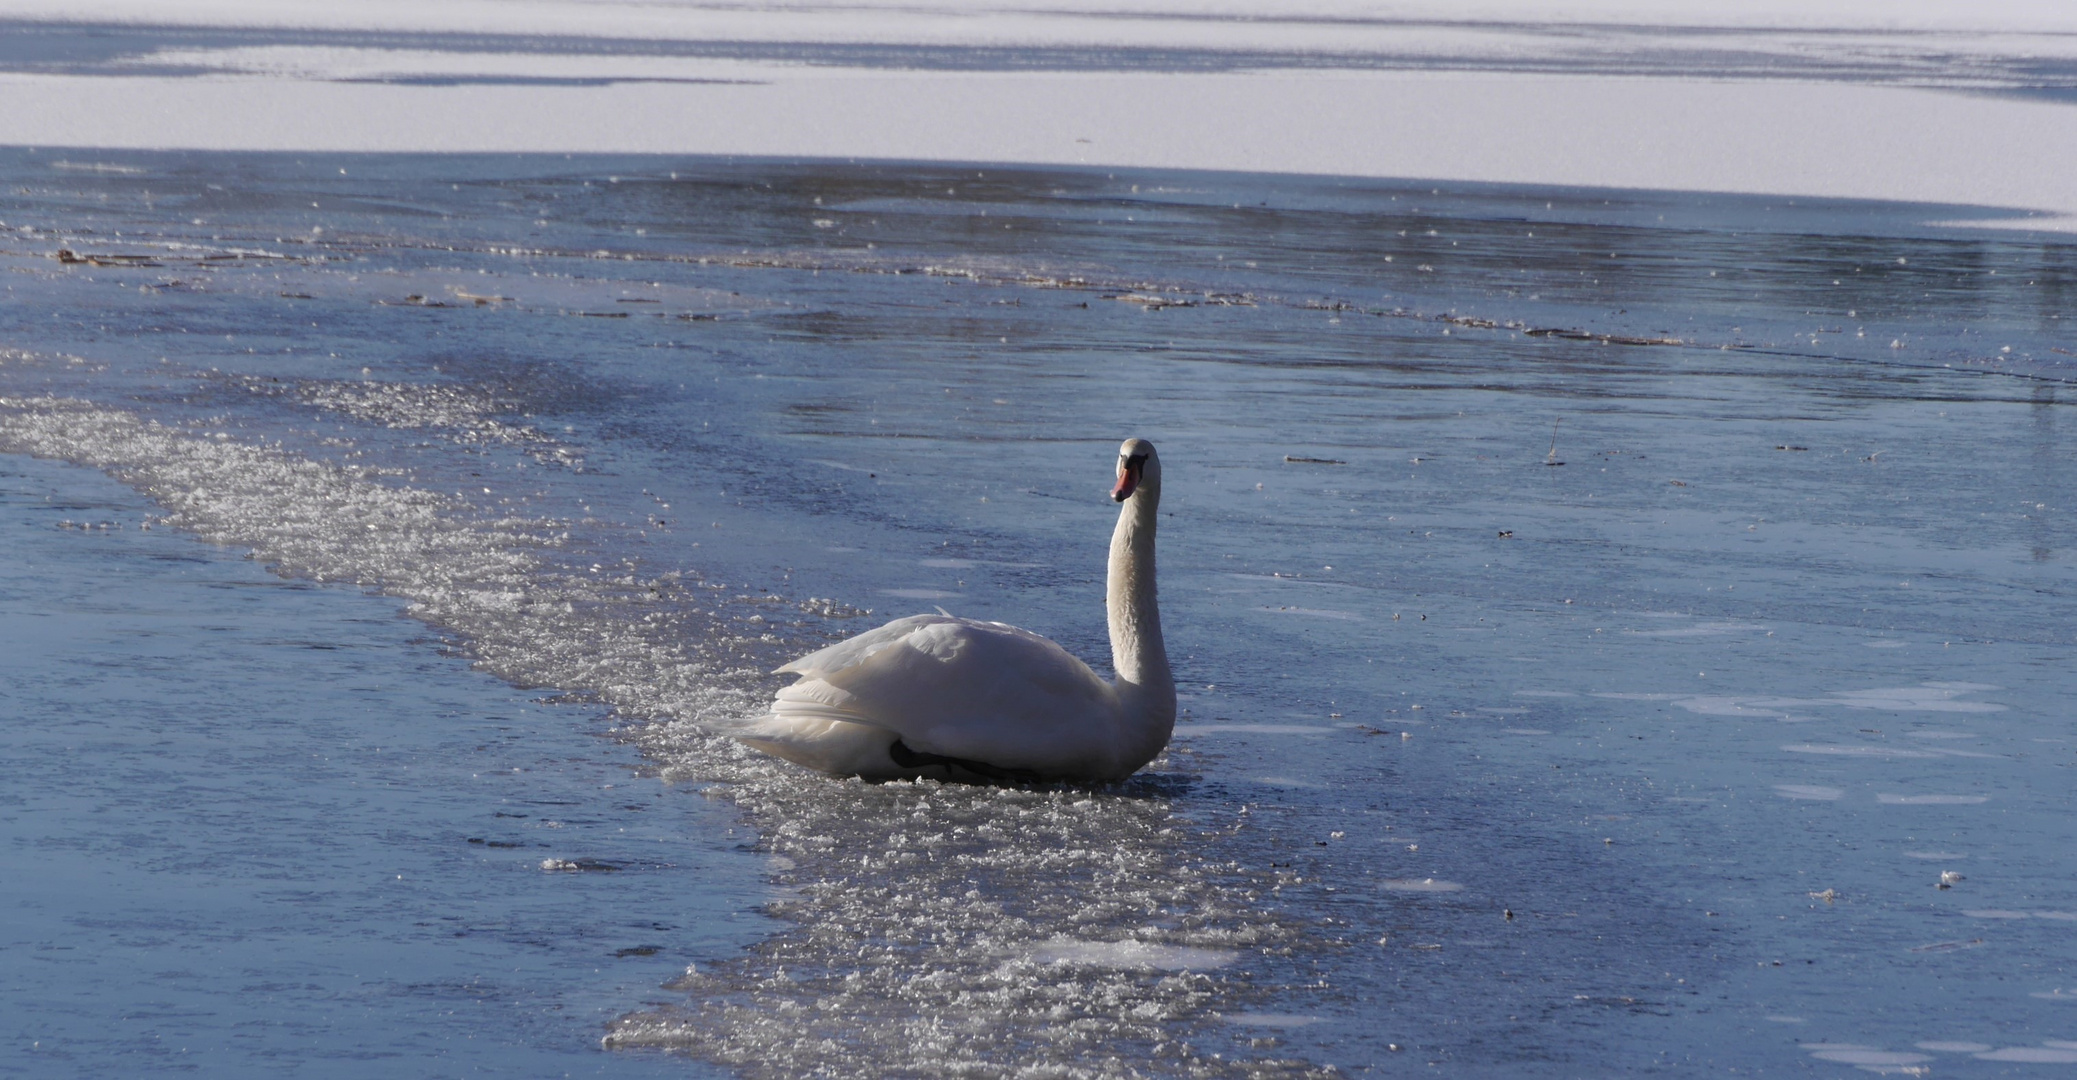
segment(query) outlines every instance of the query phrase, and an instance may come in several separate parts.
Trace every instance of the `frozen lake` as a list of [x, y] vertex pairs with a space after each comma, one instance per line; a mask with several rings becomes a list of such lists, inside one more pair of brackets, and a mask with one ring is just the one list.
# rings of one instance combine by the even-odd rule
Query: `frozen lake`
[[[471, 157], [0, 150], [0, 491], [7, 656], [0, 994], [13, 1075], [361, 1075], [389, 1057], [421, 1074], [854, 1075], [1359, 1075], [1428, 1068], [1479, 1076], [1936, 1069], [1941, 1076], [2034, 1075], [2077, 1060], [2077, 879], [2071, 863], [2070, 526], [2077, 247], [2044, 234], [1971, 230], [1961, 207], [1198, 173], [549, 156]], [[1018, 790], [829, 781], [710, 739], [699, 721], [756, 709], [778, 663], [825, 642], [931, 606], [1019, 623], [1099, 663], [1111, 455], [1127, 434], [1156, 440], [1165, 462], [1162, 593], [1186, 714], [1167, 755], [1118, 788]]]

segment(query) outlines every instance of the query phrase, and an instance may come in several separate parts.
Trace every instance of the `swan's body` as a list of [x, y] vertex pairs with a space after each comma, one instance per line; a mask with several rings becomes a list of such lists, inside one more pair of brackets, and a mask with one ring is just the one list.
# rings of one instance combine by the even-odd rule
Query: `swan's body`
[[1122, 446], [1115, 498], [1123, 504], [1112, 542], [1106, 589], [1115, 681], [1106, 681], [1058, 645], [1039, 635], [1004, 624], [934, 614], [902, 618], [778, 668], [801, 678], [778, 692], [769, 711], [729, 733], [748, 745], [824, 773], [879, 779], [929, 776], [948, 779], [1113, 780], [1127, 776], [1157, 756], [1171, 735], [1175, 714], [1175, 691], [1161, 635], [1155, 584], [1154, 543], [1160, 467], [1150, 444], [1135, 438]]

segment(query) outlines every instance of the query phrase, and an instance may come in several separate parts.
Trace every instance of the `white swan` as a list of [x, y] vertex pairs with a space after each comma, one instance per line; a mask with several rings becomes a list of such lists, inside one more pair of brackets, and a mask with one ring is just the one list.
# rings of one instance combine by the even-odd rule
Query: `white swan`
[[1172, 734], [1177, 700], [1157, 614], [1155, 536], [1161, 472], [1152, 443], [1132, 438], [1121, 446], [1113, 499], [1122, 503], [1108, 558], [1107, 607], [1115, 680], [1107, 682], [1057, 644], [1039, 635], [1005, 624], [932, 614], [904, 617], [778, 668], [801, 679], [777, 692], [769, 712], [728, 733], [751, 747], [825, 773], [874, 779], [931, 777], [958, 780], [1117, 780], [1130, 775], [1158, 755]]

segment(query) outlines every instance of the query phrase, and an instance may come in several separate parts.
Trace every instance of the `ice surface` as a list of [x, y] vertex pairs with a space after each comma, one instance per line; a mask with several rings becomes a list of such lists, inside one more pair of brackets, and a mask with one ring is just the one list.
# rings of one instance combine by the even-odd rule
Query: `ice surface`
[[1403, 893], [1448, 893], [1460, 891], [1464, 888], [1463, 884], [1431, 878], [1419, 879], [1387, 879], [1378, 884], [1387, 891]]
[[2019, 228], [2077, 229], [2076, 147], [2077, 21], [2061, 4], [1706, 3], [1365, 3], [1140, 5], [1130, 14], [1086, 4], [648, 4], [553, 1], [325, 5], [264, 0], [169, 7], [137, 0], [9, 0], [0, 6], [0, 71], [7, 78], [0, 144], [41, 146], [332, 151], [637, 152], [1242, 170], [1925, 201], [1929, 220], [1985, 220], [1978, 207]]
[[[9, 0], [0, 11], [21, 20], [124, 26], [382, 31], [397, 35], [462, 32], [610, 39], [633, 32], [662, 41], [962, 43], [1033, 48], [1049, 44], [1170, 46], [1224, 41], [1237, 48], [1338, 46], [1337, 52], [1361, 52], [1364, 37], [1382, 30], [1445, 32], [1556, 32], [1615, 27], [1667, 30], [1853, 31], [1873, 37], [1940, 31], [1966, 39], [1971, 34], [2050, 34], [2077, 31], [2077, 21], [2064, 6], [2039, 0], [1994, 0], [1961, 10], [1939, 0], [1768, 0], [1729, 7], [1704, 0], [1573, 0], [1556, 4], [1532, 0], [1481, 0], [1471, 4], [1435, 0], [1305, 0], [1266, 7], [1255, 0], [1091, 2], [853, 0], [771, 3], [748, 9], [724, 3], [683, 2], [663, 5], [587, 0], [536, 0], [523, 4], [463, 0], [434, 7], [382, 0], [343, 7], [264, 0], [224, 0], [169, 10], [145, 0]], [[2052, 39], [2035, 46], [2044, 52], [2057, 48]]]
[[[284, 579], [163, 525], [163, 507], [84, 469], [10, 455], [0, 461], [0, 645], [7, 670], [0, 750], [12, 769], [0, 805], [0, 1034], [10, 1045], [0, 1075], [41, 1078], [134, 1075], [358, 1074], [416, 1061], [415, 1072], [532, 1075], [548, 1070], [635, 1077], [720, 1075], [685, 1063], [601, 1059], [591, 1047], [599, 1026], [694, 955], [752, 942], [772, 925], [746, 910], [768, 895], [754, 862], [733, 849], [727, 810], [629, 774], [641, 764], [633, 749], [604, 743], [567, 708], [544, 705], [425, 645], [422, 628], [396, 618], [394, 603]], [[529, 873], [543, 849], [617, 867], [610, 902], [585, 884]], [[113, 523], [93, 533], [53, 527], [68, 514]]]
[[1932, 1060], [1931, 1055], [1916, 1053], [1879, 1050], [1855, 1046], [1851, 1047], [1842, 1045], [1826, 1046], [1819, 1044], [1805, 1047], [1811, 1050], [1813, 1057], [1822, 1060], [1862, 1066], [1909, 1066]]
[[1321, 1021], [1320, 1017], [1289, 1014], [1259, 1013], [1239, 1013], [1226, 1016], [1227, 1022], [1240, 1025], [1275, 1028], [1291, 1028], [1308, 1026]]
[[[743, 1076], [1005, 1073], [1004, 1061], [1068, 1075], [1308, 1075], [1420, 1059], [1492, 1076], [1811, 1067], [1813, 1050], [1897, 1055], [1932, 1035], [2014, 1046], [2067, 1035], [2073, 884], [2067, 814], [2069, 717], [2067, 385], [2063, 302], [2077, 264], [2059, 241], [1926, 228], [1927, 208], [1171, 173], [643, 159], [97, 154], [83, 170], [21, 150], [1, 155], [0, 439], [12, 450], [106, 471], [149, 499], [153, 539], [250, 554], [312, 601], [400, 609], [483, 672], [548, 695], [571, 732], [606, 714], [619, 741], [557, 752], [672, 783], [660, 791], [727, 817], [650, 855], [565, 841], [590, 827], [559, 808], [510, 862], [518, 888], [586, 890], [598, 908], [669, 924], [682, 905], [640, 883], [681, 848], [741, 846], [772, 892], [721, 894], [761, 935], [691, 945], [558, 1032], [610, 1067], [720, 1068]], [[1108, 454], [1127, 430], [1161, 441], [1176, 515], [1163, 523], [1163, 600], [1189, 710], [1166, 757], [1116, 788], [993, 789], [832, 781], [744, 752], [700, 723], [758, 709], [780, 663], [929, 600], [882, 590], [949, 593], [963, 616], [1015, 620], [1100, 663]], [[65, 509], [48, 534], [98, 543], [106, 512]], [[1968, 877], [1939, 890], [1938, 861], [1967, 857]], [[1968, 728], [1968, 741], [1913, 737], [1928, 723]], [[456, 896], [488, 888], [450, 866]]]
[[1973, 1055], [1980, 1060], [2006, 1062], [2021, 1062], [2043, 1064], [2066, 1064], [2077, 1063], [2077, 1050], [2048, 1047], [2005, 1047]]
[[1232, 951], [1146, 943], [1141, 941], [1098, 942], [1054, 938], [1040, 944], [1029, 953], [1028, 959], [1043, 963], [1084, 965], [1107, 968], [1183, 971], [1216, 969], [1230, 965], [1237, 958]]

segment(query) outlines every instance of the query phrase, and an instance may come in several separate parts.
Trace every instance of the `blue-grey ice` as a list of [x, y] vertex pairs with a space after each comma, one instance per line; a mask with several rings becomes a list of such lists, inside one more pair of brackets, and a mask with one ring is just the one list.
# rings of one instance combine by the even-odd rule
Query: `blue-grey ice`
[[[680, 158], [98, 152], [0, 151], [0, 448], [5, 450], [7, 710], [0, 994], [12, 1075], [389, 1070], [739, 1075], [1346, 1075], [1435, 1066], [1480, 1076], [2040, 1066], [2077, 1033], [2069, 685], [2073, 249], [2053, 235], [1971, 229], [1929, 206], [1169, 171]], [[1027, 627], [1102, 667], [1106, 484], [1124, 435], [1158, 440], [1166, 469], [1159, 586], [1180, 711], [1168, 752], [1122, 784], [987, 786], [829, 779], [715, 734], [771, 702], [779, 664], [899, 616], [944, 609]]]

